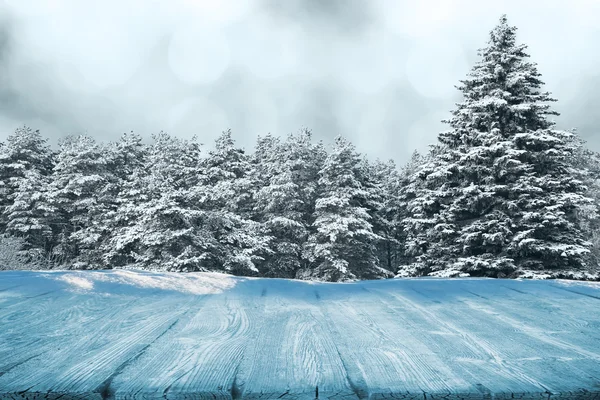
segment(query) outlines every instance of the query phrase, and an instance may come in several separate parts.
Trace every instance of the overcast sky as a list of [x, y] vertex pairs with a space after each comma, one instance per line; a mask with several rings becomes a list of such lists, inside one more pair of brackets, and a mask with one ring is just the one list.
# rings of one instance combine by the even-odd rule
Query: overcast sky
[[600, 151], [600, 0], [495, 0], [141, 0], [5, 0], [0, 6], [0, 141], [22, 123], [41, 130], [55, 143], [61, 135], [86, 133], [104, 141], [118, 138], [122, 132], [133, 130], [147, 137], [161, 130], [186, 138], [196, 134], [208, 147], [222, 130], [230, 127], [240, 146], [251, 148], [257, 135], [271, 133], [282, 136], [308, 126], [317, 138], [329, 141], [339, 133], [351, 139], [361, 151], [371, 156], [404, 162], [414, 149], [424, 150], [445, 127], [439, 121], [448, 116], [459, 94], [454, 87], [477, 59], [477, 49], [485, 45], [490, 31], [504, 12], [518, 29], [518, 41], [528, 44], [532, 60], [537, 62], [548, 90], [559, 100], [554, 108], [562, 114], [557, 120], [561, 129], [576, 127], [592, 148]]

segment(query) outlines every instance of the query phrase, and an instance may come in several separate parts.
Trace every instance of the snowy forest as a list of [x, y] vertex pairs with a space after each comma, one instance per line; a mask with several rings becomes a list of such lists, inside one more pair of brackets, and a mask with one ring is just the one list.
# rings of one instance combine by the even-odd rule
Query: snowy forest
[[0, 145], [0, 269], [94, 269], [127, 268], [172, 271], [219, 271], [240, 275], [334, 281], [420, 276], [468, 276], [597, 279], [600, 254], [598, 231], [600, 223], [600, 156], [587, 148], [575, 131], [557, 130], [552, 117], [558, 115], [550, 105], [555, 101], [544, 89], [537, 65], [528, 59], [527, 46], [517, 42], [516, 31], [503, 16], [479, 54], [479, 60], [458, 87], [463, 99], [449, 115], [447, 128], [425, 154], [415, 153], [406, 165], [367, 159], [342, 135], [330, 146], [315, 140], [307, 128], [282, 138], [271, 134], [259, 137], [251, 153], [237, 147], [231, 131], [224, 131], [208, 151], [195, 139], [182, 139], [161, 131], [148, 144], [136, 133], [123, 134], [119, 141], [105, 143], [84, 135], [64, 137], [54, 150], [40, 131], [23, 125]]

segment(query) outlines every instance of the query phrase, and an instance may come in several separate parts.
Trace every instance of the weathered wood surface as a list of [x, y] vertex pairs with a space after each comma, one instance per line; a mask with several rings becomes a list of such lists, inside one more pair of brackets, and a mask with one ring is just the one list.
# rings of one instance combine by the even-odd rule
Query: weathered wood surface
[[556, 281], [520, 281], [476, 279], [447, 280], [429, 279], [394, 280], [348, 284], [322, 284], [283, 280], [245, 279], [213, 274], [172, 275], [113, 271], [109, 272], [0, 272], [0, 399], [317, 399], [505, 399], [600, 399], [600, 285]]

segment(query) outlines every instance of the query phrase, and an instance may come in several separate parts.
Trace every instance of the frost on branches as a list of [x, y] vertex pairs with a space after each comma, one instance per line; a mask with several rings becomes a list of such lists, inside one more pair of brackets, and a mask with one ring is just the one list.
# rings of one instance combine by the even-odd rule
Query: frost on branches
[[513, 276], [530, 271], [554, 272], [584, 269], [590, 248], [577, 222], [577, 212], [592, 201], [585, 195], [582, 173], [573, 162], [578, 149], [573, 133], [557, 130], [549, 117], [557, 114], [548, 104], [555, 100], [541, 89], [542, 83], [536, 64], [529, 61], [526, 46], [515, 43], [516, 28], [508, 25], [505, 15], [490, 34], [488, 45], [480, 51], [481, 59], [458, 87], [464, 97], [447, 121], [451, 129], [440, 134], [438, 144], [433, 147], [431, 160], [423, 165], [417, 173], [418, 190], [416, 196], [408, 205], [410, 216], [405, 222], [408, 233], [407, 248], [414, 256], [413, 273], [446, 276], [469, 274], [473, 276]]

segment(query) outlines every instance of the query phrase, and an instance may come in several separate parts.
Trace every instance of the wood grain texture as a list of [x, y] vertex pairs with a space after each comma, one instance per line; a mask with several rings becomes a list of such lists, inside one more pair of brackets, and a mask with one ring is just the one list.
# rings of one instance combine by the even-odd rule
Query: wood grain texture
[[600, 399], [600, 285], [557, 281], [520, 281], [477, 279], [409, 279], [340, 284], [311, 283], [277, 279], [247, 279], [212, 275], [205, 289], [202, 274], [184, 275], [98, 271], [90, 272], [0, 272], [0, 399], [318, 399], [542, 399]]

